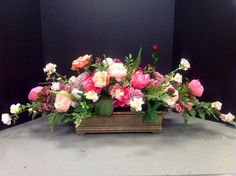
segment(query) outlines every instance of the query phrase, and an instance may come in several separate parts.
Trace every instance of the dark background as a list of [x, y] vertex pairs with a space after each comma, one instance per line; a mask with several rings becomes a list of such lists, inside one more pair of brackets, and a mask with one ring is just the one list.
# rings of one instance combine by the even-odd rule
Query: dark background
[[[224, 110], [236, 113], [234, 106], [236, 99], [235, 93], [236, 81], [236, 72], [232, 70], [236, 65], [234, 57], [236, 57], [236, 50], [234, 49], [236, 38], [236, 0], [230, 0], [125, 0], [102, 0], [98, 1], [86, 0], [60, 0], [54, 1], [40, 0], [0, 0], [0, 113], [9, 112], [9, 108], [12, 103], [26, 102], [28, 91], [43, 79], [43, 65], [49, 62], [57, 63], [59, 72], [70, 74], [71, 61], [82, 54], [89, 53], [99, 56], [105, 54], [109, 56], [122, 58], [130, 52], [135, 54], [140, 46], [144, 47], [143, 60], [143, 65], [148, 64], [150, 59], [151, 45], [156, 42], [159, 47], [159, 56], [160, 62], [158, 71], [166, 73], [179, 64], [180, 58], [184, 57], [190, 60], [192, 68], [187, 74], [190, 78], [199, 78], [206, 89], [203, 100], [218, 100], [224, 103]], [[28, 116], [24, 115], [18, 123], [26, 121]], [[1, 124], [0, 129], [7, 127]]]

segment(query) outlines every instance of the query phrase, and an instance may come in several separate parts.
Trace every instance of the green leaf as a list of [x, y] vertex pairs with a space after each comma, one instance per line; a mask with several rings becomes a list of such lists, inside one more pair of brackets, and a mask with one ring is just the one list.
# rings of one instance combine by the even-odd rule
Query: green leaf
[[199, 109], [197, 111], [199, 116], [201, 117], [199, 118], [205, 119], [205, 113], [203, 109]]
[[112, 99], [109, 97], [110, 98], [106, 97], [105, 98], [103, 97], [101, 98], [96, 102], [94, 108], [95, 106], [95, 114], [103, 116], [110, 116], [112, 113], [114, 108], [112, 104]]
[[184, 122], [186, 126], [190, 117], [191, 117], [189, 113], [185, 111], [182, 116], [183, 116]]
[[130, 67], [128, 67], [128, 71], [127, 78], [131, 78], [132, 74], [137, 70], [140, 65], [141, 61], [142, 48], [140, 48], [138, 54], [136, 58]]
[[193, 110], [188, 111], [191, 116], [194, 117], [196, 116], [196, 111], [192, 109]]
[[64, 113], [56, 113], [58, 112], [54, 113], [53, 114], [49, 116], [48, 120], [49, 126], [51, 129], [52, 131], [53, 129], [53, 127], [58, 124], [62, 123], [62, 119], [64, 118], [66, 114]]

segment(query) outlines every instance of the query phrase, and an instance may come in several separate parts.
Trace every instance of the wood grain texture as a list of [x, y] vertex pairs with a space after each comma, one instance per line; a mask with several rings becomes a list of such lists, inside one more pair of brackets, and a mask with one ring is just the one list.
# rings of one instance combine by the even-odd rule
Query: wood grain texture
[[98, 116], [94, 116], [90, 118], [86, 118], [78, 128], [76, 128], [76, 132], [79, 134], [96, 133], [112, 133], [133, 132], [150, 132], [154, 133], [161, 132], [162, 130], [162, 119], [165, 113], [163, 112], [157, 112], [157, 123], [155, 124], [145, 121], [143, 121], [143, 117], [144, 113], [140, 114], [142, 115], [137, 116], [135, 112], [113, 112], [112, 116], [106, 117]]

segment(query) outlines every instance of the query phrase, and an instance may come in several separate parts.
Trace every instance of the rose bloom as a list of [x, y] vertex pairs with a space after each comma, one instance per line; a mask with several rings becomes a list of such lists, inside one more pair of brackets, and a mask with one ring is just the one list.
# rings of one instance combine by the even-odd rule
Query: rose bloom
[[102, 88], [95, 87], [93, 80], [92, 81], [93, 76], [92, 75], [88, 75], [88, 76], [84, 78], [82, 83], [82, 87], [85, 92], [92, 91], [97, 92], [95, 93], [100, 93], [101, 89]]
[[[170, 106], [174, 106], [176, 102], [179, 98], [179, 94], [177, 90], [175, 89], [174, 88], [172, 85], [168, 85], [165, 89], [166, 92], [170, 90], [174, 93], [173, 94], [172, 96], [168, 95], [166, 95], [166, 96], [162, 98], [162, 101], [169, 105]], [[166, 86], [165, 84], [164, 86]]]
[[220, 111], [222, 107], [222, 103], [218, 101], [214, 102], [211, 104], [211, 107], [215, 109]]
[[173, 78], [175, 82], [182, 84], [182, 75], [178, 73], [173, 77], [175, 78]]
[[186, 71], [187, 70], [190, 68], [190, 63], [187, 61], [189, 60], [187, 60], [183, 58], [182, 57], [180, 64], [180, 66], [179, 67], [184, 70]]
[[128, 88], [120, 86], [121, 85], [116, 84], [112, 87], [111, 87], [109, 91], [113, 99], [114, 99], [113, 104], [116, 107], [122, 107], [126, 105], [129, 105], [130, 99], [129, 93], [130, 95], [130, 93]]
[[81, 56], [72, 62], [72, 65], [71, 70], [76, 71], [78, 71], [89, 63], [91, 59], [92, 55], [91, 55], [85, 54], [87, 55]]
[[97, 87], [102, 88], [108, 85], [109, 81], [109, 77], [107, 72], [105, 71], [98, 71], [93, 75], [92, 80], [94, 82], [94, 86]]
[[132, 87], [137, 89], [141, 89], [145, 88], [148, 84], [150, 80], [150, 75], [148, 74], [143, 74], [143, 71], [140, 69], [134, 73], [131, 79], [130, 83]]
[[55, 72], [56, 72], [56, 69], [57, 65], [52, 63], [48, 63], [43, 70], [43, 71], [49, 75], [50, 75]]
[[33, 88], [28, 95], [28, 99], [32, 101], [35, 101], [39, 98], [38, 95], [39, 94], [43, 91], [44, 87], [40, 86], [36, 86], [38, 87]]
[[110, 77], [114, 78], [117, 82], [121, 82], [125, 77], [127, 74], [127, 70], [124, 65], [124, 64], [120, 62], [118, 63], [114, 63], [110, 65], [109, 66], [107, 70], [108, 73]]
[[194, 80], [191, 81], [188, 85], [188, 87], [191, 91], [194, 96], [201, 97], [204, 91], [204, 89], [199, 80], [194, 79]]
[[235, 118], [235, 116], [230, 113], [226, 114], [220, 114], [220, 116], [219, 116], [222, 121], [227, 122], [232, 122]]
[[12, 118], [11, 117], [8, 113], [4, 113], [3, 115], [2, 113], [1, 119], [3, 123], [7, 125], [11, 125]]
[[69, 109], [72, 103], [72, 100], [68, 97], [70, 97], [70, 93], [69, 95], [66, 91], [60, 91], [56, 96], [54, 105], [57, 111], [63, 113], [63, 112], [67, 112]]

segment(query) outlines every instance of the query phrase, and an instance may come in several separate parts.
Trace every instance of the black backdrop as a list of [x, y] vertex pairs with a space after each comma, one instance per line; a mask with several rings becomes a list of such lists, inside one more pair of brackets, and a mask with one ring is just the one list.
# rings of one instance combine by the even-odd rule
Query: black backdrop
[[[0, 105], [0, 113], [8, 112], [11, 104], [19, 101], [26, 102], [27, 93], [38, 81], [43, 79], [42, 66], [50, 61], [58, 64], [58, 70], [63, 73], [69, 73], [71, 61], [78, 56], [89, 52], [98, 55], [106, 54], [113, 57], [123, 57], [129, 52], [136, 53], [140, 46], [144, 46], [143, 61], [144, 66], [149, 62], [150, 54], [150, 46], [154, 43], [159, 44], [159, 56], [160, 60], [159, 71], [166, 73], [174, 66], [178, 64], [179, 60], [182, 56], [188, 58], [192, 64], [192, 68], [188, 73], [191, 78], [200, 78], [206, 89], [203, 99], [208, 100], [213, 99], [222, 101], [225, 105], [225, 110], [235, 112], [233, 104], [235, 103], [236, 97], [234, 91], [236, 84], [234, 68], [235, 64], [234, 56], [236, 56], [234, 48], [236, 21], [236, 6], [234, 0], [201, 0], [125, 0], [102, 0], [98, 1], [86, 0], [72, 0], [68, 1], [64, 0], [51, 1], [43, 0], [39, 1], [23, 0], [19, 1], [15, 0], [0, 0]], [[24, 121], [28, 118], [26, 116], [19, 123]], [[5, 127], [0, 122], [1, 128]]]

